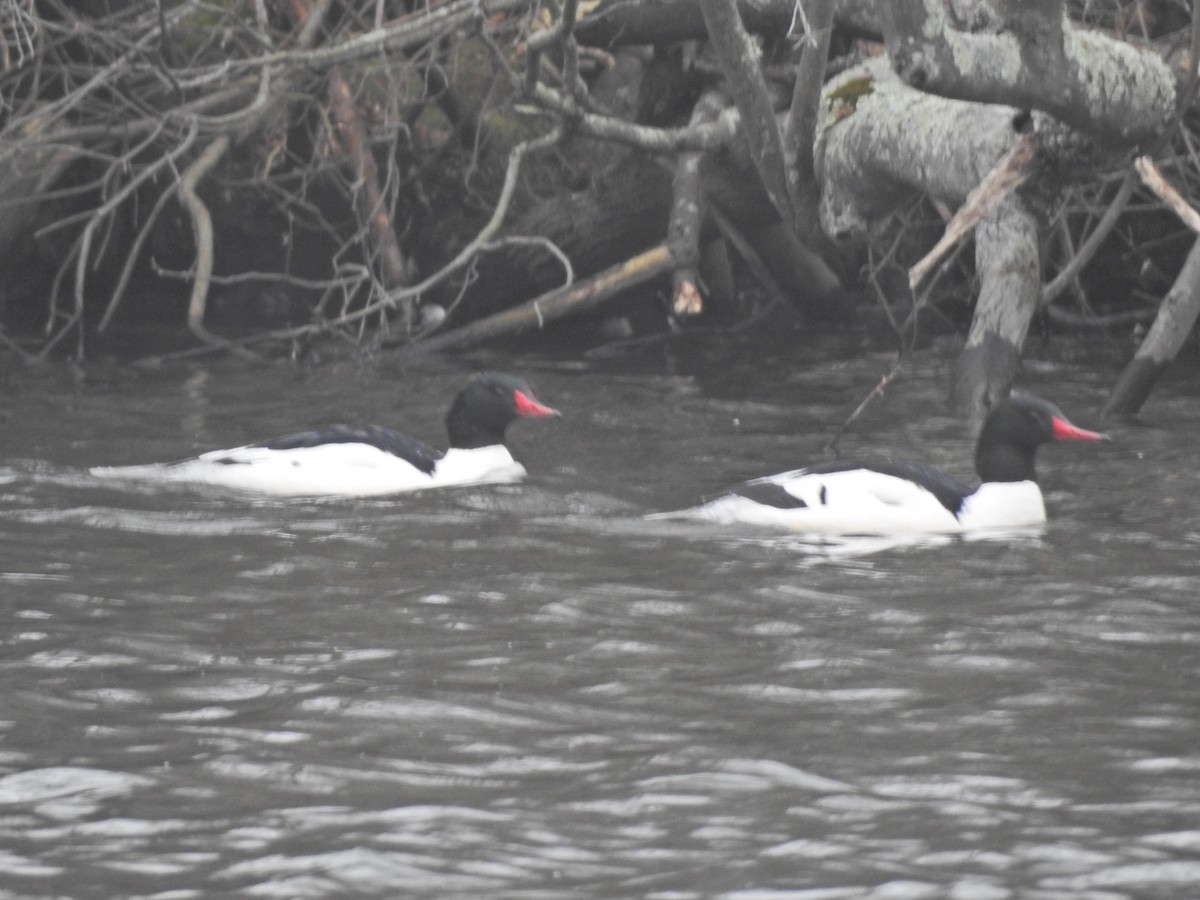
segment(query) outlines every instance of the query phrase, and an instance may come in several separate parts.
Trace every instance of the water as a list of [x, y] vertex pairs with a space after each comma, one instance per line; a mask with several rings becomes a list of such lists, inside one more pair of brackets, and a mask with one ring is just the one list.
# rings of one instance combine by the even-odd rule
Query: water
[[[642, 520], [643, 513], [683, 506], [734, 481], [818, 459], [830, 433], [889, 366], [888, 359], [795, 354], [700, 369], [686, 359], [561, 364], [532, 360], [483, 362], [531, 377], [541, 399], [564, 410], [563, 422], [518, 422], [509, 442], [532, 474], [526, 484], [354, 502], [254, 502], [186, 492], [121, 491], [89, 480], [82, 467], [168, 459], [328, 421], [380, 421], [441, 443], [441, 415], [468, 365], [343, 364], [305, 371], [221, 362], [151, 372], [18, 370], [3, 374], [5, 446], [0, 473], [0, 898], [634, 897], [757, 900], [1191, 897], [1200, 883], [1199, 502], [1193, 481], [1200, 408], [1186, 385], [1167, 386], [1149, 404], [1146, 427], [1116, 427], [1113, 445], [1048, 447], [1040, 461], [1051, 521], [1044, 532], [1002, 541], [812, 544], [793, 537]], [[845, 451], [894, 449], [969, 475], [969, 445], [943, 406], [946, 362], [934, 358], [913, 369], [842, 438]], [[1059, 363], [1032, 364], [1026, 384], [1090, 426], [1112, 372]]]

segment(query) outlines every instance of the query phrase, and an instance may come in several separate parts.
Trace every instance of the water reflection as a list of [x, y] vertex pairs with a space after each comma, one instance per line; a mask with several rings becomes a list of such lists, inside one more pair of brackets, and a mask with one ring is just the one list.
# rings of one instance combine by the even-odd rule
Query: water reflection
[[[12, 393], [26, 422], [0, 472], [0, 595], [9, 622], [0, 647], [0, 895], [96, 897], [597, 896], [772, 898], [1180, 898], [1200, 879], [1196, 681], [1200, 626], [1195, 597], [1200, 524], [1181, 466], [1131, 466], [1126, 450], [1072, 459], [1047, 453], [1049, 523], [1043, 532], [985, 540], [824, 541], [645, 520], [747, 475], [816, 457], [831, 406], [875, 382], [865, 369], [763, 386], [724, 383], [716, 396], [692, 379], [543, 369], [534, 383], [569, 414], [553, 438], [514, 434], [514, 450], [532, 473], [528, 484], [361, 502], [249, 502], [205, 495], [100, 490], [77, 473], [97, 459], [169, 458], [326, 418], [392, 422], [393, 388], [369, 369], [294, 385], [291, 373], [220, 371], [137, 384], [137, 416], [124, 387], [77, 404], [73, 417], [37, 417], [38, 406], [65, 407], [61, 385]], [[913, 452], [950, 467], [967, 458], [944, 416], [899, 429], [896, 406], [868, 416], [854, 440]], [[1200, 436], [1190, 405], [1169, 400], [1175, 425], [1136, 437], [1151, 462]], [[1095, 407], [1087, 382], [1056, 370], [1054, 396], [1072, 409]], [[412, 395], [444, 397], [461, 372], [413, 373]], [[923, 410], [940, 394], [933, 378], [894, 401]], [[441, 409], [405, 404], [417, 433], [435, 430]], [[1175, 498], [1158, 514], [1131, 503], [1158, 490]], [[799, 407], [794, 391], [817, 379], [821, 403]], [[287, 406], [248, 399], [247, 380], [268, 397], [294, 397]]]

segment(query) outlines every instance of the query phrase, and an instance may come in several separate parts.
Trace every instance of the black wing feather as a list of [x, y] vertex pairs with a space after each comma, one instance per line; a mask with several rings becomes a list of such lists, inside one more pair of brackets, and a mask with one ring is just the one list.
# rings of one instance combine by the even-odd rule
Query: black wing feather
[[733, 489], [732, 493], [763, 505], [781, 509], [807, 508], [805, 501], [789, 493], [783, 486], [776, 483], [760, 481], [751, 481], [743, 484]]
[[361, 443], [369, 445], [401, 458], [426, 474], [432, 474], [437, 463], [443, 454], [418, 440], [383, 427], [374, 425], [358, 426], [334, 425], [322, 429], [290, 434], [252, 445], [268, 449], [280, 450], [303, 449], [327, 443]]

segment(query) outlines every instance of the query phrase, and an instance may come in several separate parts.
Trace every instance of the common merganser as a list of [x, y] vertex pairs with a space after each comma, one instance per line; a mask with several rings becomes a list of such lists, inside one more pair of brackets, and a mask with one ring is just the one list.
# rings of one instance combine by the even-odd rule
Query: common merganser
[[1035, 478], [1035, 453], [1041, 444], [1053, 441], [1102, 441], [1107, 436], [1072, 425], [1054, 405], [1035, 397], [1014, 393], [997, 404], [987, 416], [975, 447], [975, 467], [982, 483], [973, 490], [931, 465], [886, 459], [875, 462], [834, 461], [749, 481], [711, 502], [676, 515], [724, 523], [747, 523], [813, 533], [843, 534], [948, 533], [987, 529], [1019, 528], [1041, 524], [1047, 519], [1042, 495]]
[[506, 428], [515, 418], [559, 416], [557, 411], [538, 402], [526, 381], [506, 375], [485, 373], [472, 379], [457, 395], [445, 419], [450, 448], [443, 454], [415, 439], [376, 425], [356, 426], [336, 425], [226, 450], [209, 451], [197, 457], [170, 463], [90, 469], [92, 475], [104, 478], [151, 480], [215, 486], [245, 493], [281, 496], [374, 496], [448, 486], [519, 481], [527, 472], [513, 457], [504, 443]]

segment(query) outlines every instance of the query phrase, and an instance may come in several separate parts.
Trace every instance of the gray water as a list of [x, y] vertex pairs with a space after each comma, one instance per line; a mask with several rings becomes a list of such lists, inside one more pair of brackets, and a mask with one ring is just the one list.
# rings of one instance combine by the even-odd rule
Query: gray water
[[[1146, 408], [1147, 425], [1115, 427], [1113, 444], [1048, 447], [1039, 460], [1051, 521], [1043, 532], [996, 541], [814, 543], [786, 536], [644, 520], [644, 513], [684, 506], [737, 480], [818, 460], [832, 431], [891, 365], [885, 356], [855, 360], [797, 352], [780, 359], [749, 356], [712, 368], [652, 354], [636, 363], [491, 360], [401, 368], [386, 361], [301, 370], [221, 361], [151, 371], [23, 369], [3, 373], [0, 552], [0, 898], [644, 897], [755, 900], [1200, 897], [1200, 494], [1193, 460], [1200, 437], [1200, 402], [1186, 382], [1165, 386]], [[472, 366], [522, 373], [564, 420], [517, 423], [509, 443], [532, 474], [527, 483], [366, 501], [260, 502], [182, 491], [122, 491], [87, 478], [85, 466], [166, 460], [330, 421], [381, 422], [442, 444], [441, 412]], [[842, 438], [844, 452], [897, 451], [971, 477], [969, 446], [961, 425], [945, 414], [946, 360], [915, 365]], [[1034, 361], [1024, 385], [1058, 402], [1078, 424], [1092, 427], [1112, 370]]]

